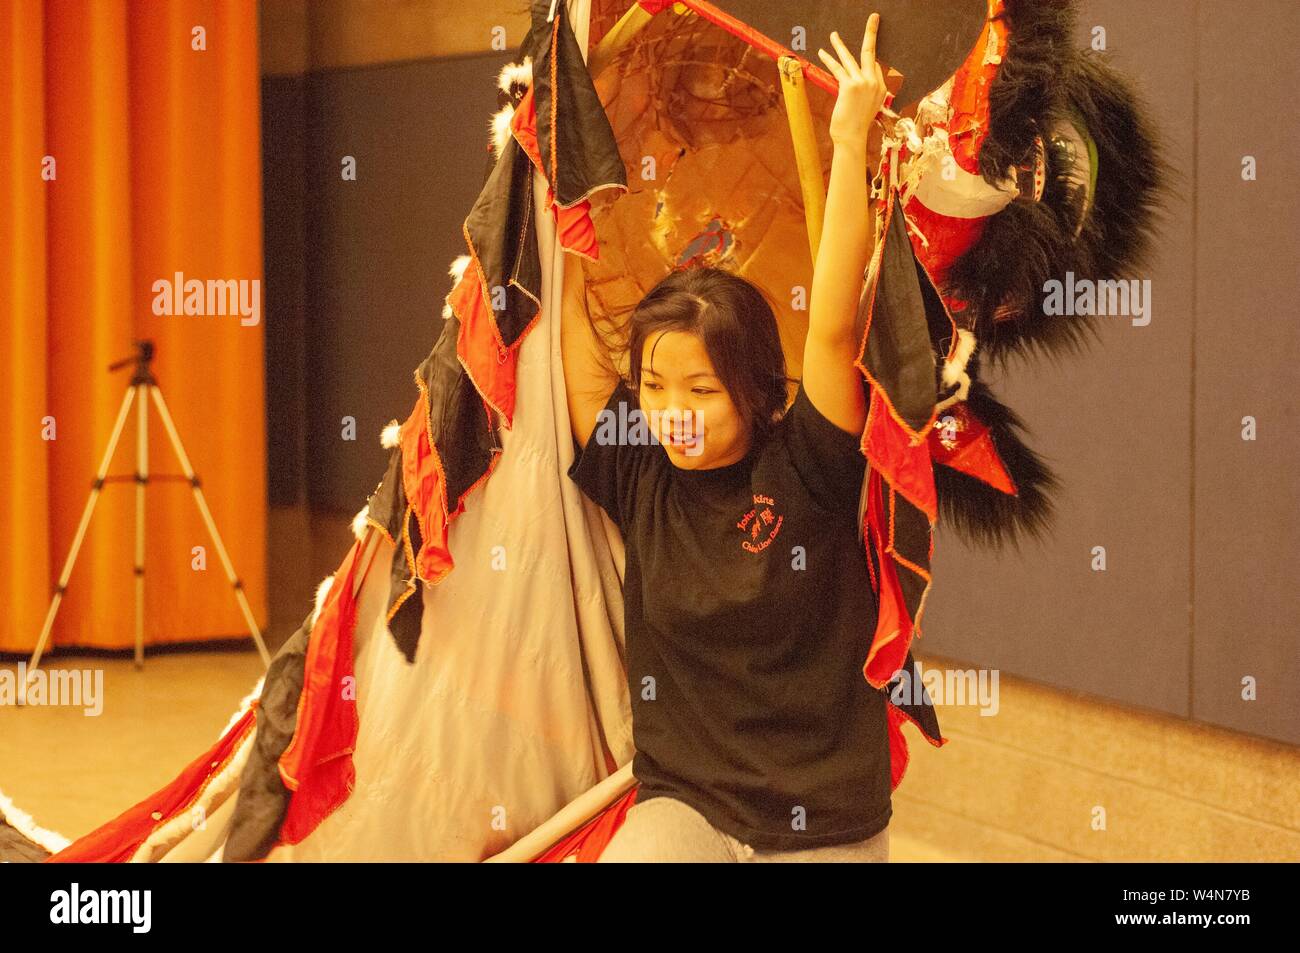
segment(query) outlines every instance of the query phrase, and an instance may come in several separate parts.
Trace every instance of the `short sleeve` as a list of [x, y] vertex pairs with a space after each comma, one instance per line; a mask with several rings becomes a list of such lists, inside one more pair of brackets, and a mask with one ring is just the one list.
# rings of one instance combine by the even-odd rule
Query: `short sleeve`
[[814, 502], [824, 509], [832, 511], [857, 511], [868, 463], [860, 448], [861, 437], [844, 430], [826, 418], [812, 403], [800, 382], [794, 401], [782, 420], [787, 444], [793, 465]]
[[576, 456], [567, 473], [585, 494], [602, 508], [624, 533], [630, 524], [638, 487], [643, 484], [643, 477], [656, 463], [656, 454], [662, 459], [663, 451], [658, 444], [651, 442], [635, 442], [625, 438], [637, 431], [648, 436], [648, 427], [633, 428], [640, 414], [638, 402], [633, 392], [620, 380], [608, 399], [584, 449], [574, 441]]

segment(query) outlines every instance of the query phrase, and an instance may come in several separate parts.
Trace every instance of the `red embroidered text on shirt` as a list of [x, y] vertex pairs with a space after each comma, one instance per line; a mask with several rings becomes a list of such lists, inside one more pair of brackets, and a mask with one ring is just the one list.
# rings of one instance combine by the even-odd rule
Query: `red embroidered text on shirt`
[[784, 517], [775, 512], [775, 501], [770, 497], [760, 494], [754, 494], [753, 498], [755, 505], [735, 524], [746, 536], [741, 542], [742, 548], [751, 553], [757, 553], [768, 547], [778, 534]]

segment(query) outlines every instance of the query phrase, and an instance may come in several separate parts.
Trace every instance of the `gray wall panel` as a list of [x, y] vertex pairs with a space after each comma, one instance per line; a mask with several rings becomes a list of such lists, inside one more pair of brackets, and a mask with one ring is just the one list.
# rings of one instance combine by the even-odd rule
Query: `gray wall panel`
[[302, 76], [268, 76], [262, 81], [263, 193], [264, 265], [267, 312], [265, 346], [269, 504], [273, 506], [301, 505], [305, 494], [306, 447], [305, 432], [307, 417], [305, 402], [306, 383], [305, 254], [306, 239], [304, 119], [305, 82]]
[[[1089, 353], [1060, 363], [1014, 364], [993, 389], [1024, 418], [1031, 431], [1029, 445], [1045, 456], [1062, 479], [1055, 534], [1049, 541], [997, 555], [969, 549], [941, 528], [935, 547], [935, 579], [920, 647], [983, 667], [994, 667], [1060, 687], [1080, 690], [1181, 716], [1189, 713], [1190, 429], [1192, 209], [1184, 193], [1171, 203], [1160, 244], [1148, 272], [1153, 304], [1150, 325], [1136, 328], [1126, 317], [1101, 318], [1100, 342]], [[1175, 5], [1187, 15], [1170, 16], [1162, 29], [1153, 30], [1151, 6], [1098, 0], [1083, 5], [1078, 44], [1088, 44], [1093, 26], [1105, 27], [1107, 49], [1155, 109], [1170, 163], [1191, 181], [1194, 24], [1190, 2]], [[1106, 548], [1107, 571], [1092, 571], [1092, 547]]]
[[[1198, 187], [1195, 542], [1194, 717], [1259, 735], [1300, 743], [1300, 611], [1295, 574], [1300, 508], [1295, 422], [1300, 346], [1295, 303], [1300, 295], [1297, 261], [1300, 200], [1297, 195], [1295, 92], [1300, 82], [1298, 12], [1294, 0], [1253, 0], [1239, 4], [1200, 3], [1199, 24], [1202, 46], [1198, 123]], [[1242, 180], [1242, 159], [1253, 154], [1258, 164], [1258, 181]], [[1248, 675], [1258, 680], [1258, 700], [1243, 701], [1241, 681]], [[1249, 414], [1257, 419], [1257, 440], [1243, 441], [1241, 419]]]
[[[431, 349], [442, 327], [441, 307], [452, 286], [447, 270], [453, 258], [466, 252], [461, 226], [483, 185], [487, 163], [488, 121], [497, 108], [496, 76], [510, 55], [500, 53], [316, 73], [309, 78], [307, 104], [307, 273], [309, 498], [313, 506], [351, 514], [358, 511], [383, 475], [388, 456], [379, 443], [380, 430], [391, 419], [406, 420], [418, 395], [412, 374]], [[342, 181], [340, 161], [347, 154], [357, 159], [357, 181]], [[341, 417], [356, 417], [357, 441], [341, 440]]]

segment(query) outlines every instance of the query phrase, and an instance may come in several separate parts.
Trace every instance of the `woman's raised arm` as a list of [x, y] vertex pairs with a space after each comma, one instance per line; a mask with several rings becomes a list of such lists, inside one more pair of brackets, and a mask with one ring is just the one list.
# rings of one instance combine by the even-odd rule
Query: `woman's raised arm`
[[597, 415], [603, 409], [619, 379], [617, 372], [609, 363], [592, 327], [587, 311], [582, 268], [578, 262], [565, 262], [561, 315], [561, 345], [566, 394], [572, 432], [579, 445], [584, 448], [596, 424]]
[[867, 22], [859, 65], [836, 32], [830, 36], [839, 56], [838, 61], [822, 49], [818, 54], [840, 83], [830, 129], [834, 152], [822, 238], [818, 251], [810, 300], [809, 328], [804, 348], [803, 387], [810, 401], [823, 416], [847, 432], [860, 435], [865, 425], [866, 408], [861, 375], [854, 364], [860, 344], [855, 335], [855, 322], [865, 271], [874, 246], [874, 215], [870, 207], [867, 178], [867, 141], [869, 129], [883, 104], [886, 92], [883, 74], [874, 57], [879, 16], [873, 12]]

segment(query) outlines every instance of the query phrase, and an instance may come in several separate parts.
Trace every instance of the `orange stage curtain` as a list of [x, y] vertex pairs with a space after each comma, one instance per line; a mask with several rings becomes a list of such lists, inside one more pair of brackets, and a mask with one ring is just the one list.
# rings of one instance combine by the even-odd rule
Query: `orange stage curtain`
[[[129, 370], [107, 373], [107, 364], [132, 354], [132, 338], [151, 338], [156, 344], [155, 374], [259, 626], [266, 625], [266, 503], [263, 323], [245, 325], [239, 315], [154, 315], [155, 282], [181, 272], [186, 279], [262, 281], [259, 82], [255, 0], [4, 0], [0, 15], [0, 175], [5, 192], [0, 210], [0, 359], [0, 448], [5, 504], [0, 560], [0, 652], [27, 652], [33, 649], [129, 382]], [[156, 480], [146, 490], [145, 635], [147, 644], [245, 636], [248, 629], [187, 483]], [[51, 645], [125, 648], [134, 644], [134, 484], [110, 481], [101, 494], [54, 627]], [[162, 423], [150, 404], [150, 475], [182, 472]], [[129, 476], [135, 469], [136, 415], [131, 410], [109, 473]], [[192, 568], [199, 545], [206, 551], [206, 570]], [[42, 435], [45, 418], [54, 419], [55, 440]]]

